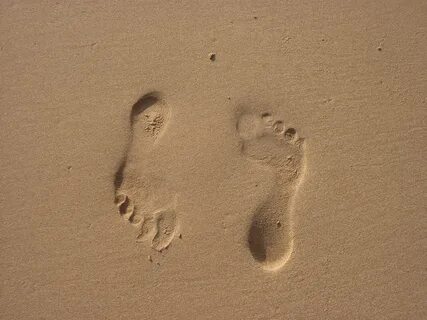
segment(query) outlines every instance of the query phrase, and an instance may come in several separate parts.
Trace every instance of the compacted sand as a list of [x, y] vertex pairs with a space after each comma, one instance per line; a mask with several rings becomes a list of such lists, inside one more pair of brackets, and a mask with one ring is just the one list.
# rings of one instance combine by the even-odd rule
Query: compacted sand
[[426, 247], [426, 196], [427, 2], [420, 1], [31, 1], [1, 1], [0, 6], [0, 134], [1, 202], [0, 319], [13, 319], [423, 319], [427, 318]]

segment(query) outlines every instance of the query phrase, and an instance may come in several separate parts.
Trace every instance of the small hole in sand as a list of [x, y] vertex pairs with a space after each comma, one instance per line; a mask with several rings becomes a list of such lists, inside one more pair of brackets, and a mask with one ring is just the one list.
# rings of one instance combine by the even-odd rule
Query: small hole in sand
[[286, 139], [291, 140], [295, 137], [296, 133], [296, 130], [293, 128], [288, 128], [285, 132], [285, 137]]

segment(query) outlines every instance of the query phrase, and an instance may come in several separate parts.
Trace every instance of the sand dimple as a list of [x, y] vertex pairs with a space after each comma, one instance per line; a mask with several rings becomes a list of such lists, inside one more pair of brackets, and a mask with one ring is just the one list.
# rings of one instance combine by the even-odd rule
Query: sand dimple
[[265, 270], [276, 270], [283, 266], [289, 259], [293, 249], [292, 201], [295, 195], [297, 185], [301, 179], [304, 168], [304, 156], [303, 152], [304, 140], [298, 136], [295, 128], [286, 128], [283, 120], [275, 120], [272, 114], [266, 112], [259, 116], [252, 114], [244, 114], [239, 117], [237, 125], [238, 132], [242, 140], [242, 153], [249, 159], [274, 171], [275, 179], [272, 190], [264, 202], [259, 205], [252, 217], [248, 233], [248, 245], [251, 253], [255, 260], [260, 263]]
[[154, 92], [145, 95], [133, 105], [130, 115], [130, 130], [131, 134], [129, 144], [124, 159], [115, 175], [116, 203], [120, 215], [138, 229], [137, 242], [149, 241], [153, 249], [160, 251], [168, 247], [173, 239], [177, 226], [177, 221], [175, 211], [175, 195], [169, 193], [164, 178], [157, 175], [147, 164], [156, 148], [157, 141], [165, 130], [170, 114], [170, 110], [160, 98], [158, 93]]

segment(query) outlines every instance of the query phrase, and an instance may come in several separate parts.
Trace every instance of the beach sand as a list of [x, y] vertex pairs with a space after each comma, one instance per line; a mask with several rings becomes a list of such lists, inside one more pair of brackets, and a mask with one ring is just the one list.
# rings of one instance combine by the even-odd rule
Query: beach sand
[[116, 1], [11, 1], [0, 2], [0, 104], [1, 278], [0, 319], [427, 319], [426, 248], [426, 195], [427, 3], [423, 1]]

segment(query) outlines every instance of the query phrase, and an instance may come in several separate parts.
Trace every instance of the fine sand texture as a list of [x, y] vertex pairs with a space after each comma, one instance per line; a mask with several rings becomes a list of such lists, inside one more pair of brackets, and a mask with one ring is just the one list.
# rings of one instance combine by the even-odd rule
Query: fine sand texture
[[427, 319], [427, 178], [427, 1], [363, 1], [26, 1], [4, 0], [0, 2], [0, 202], [1, 206], [0, 319], [202, 319], [223, 320], [342, 319]]

